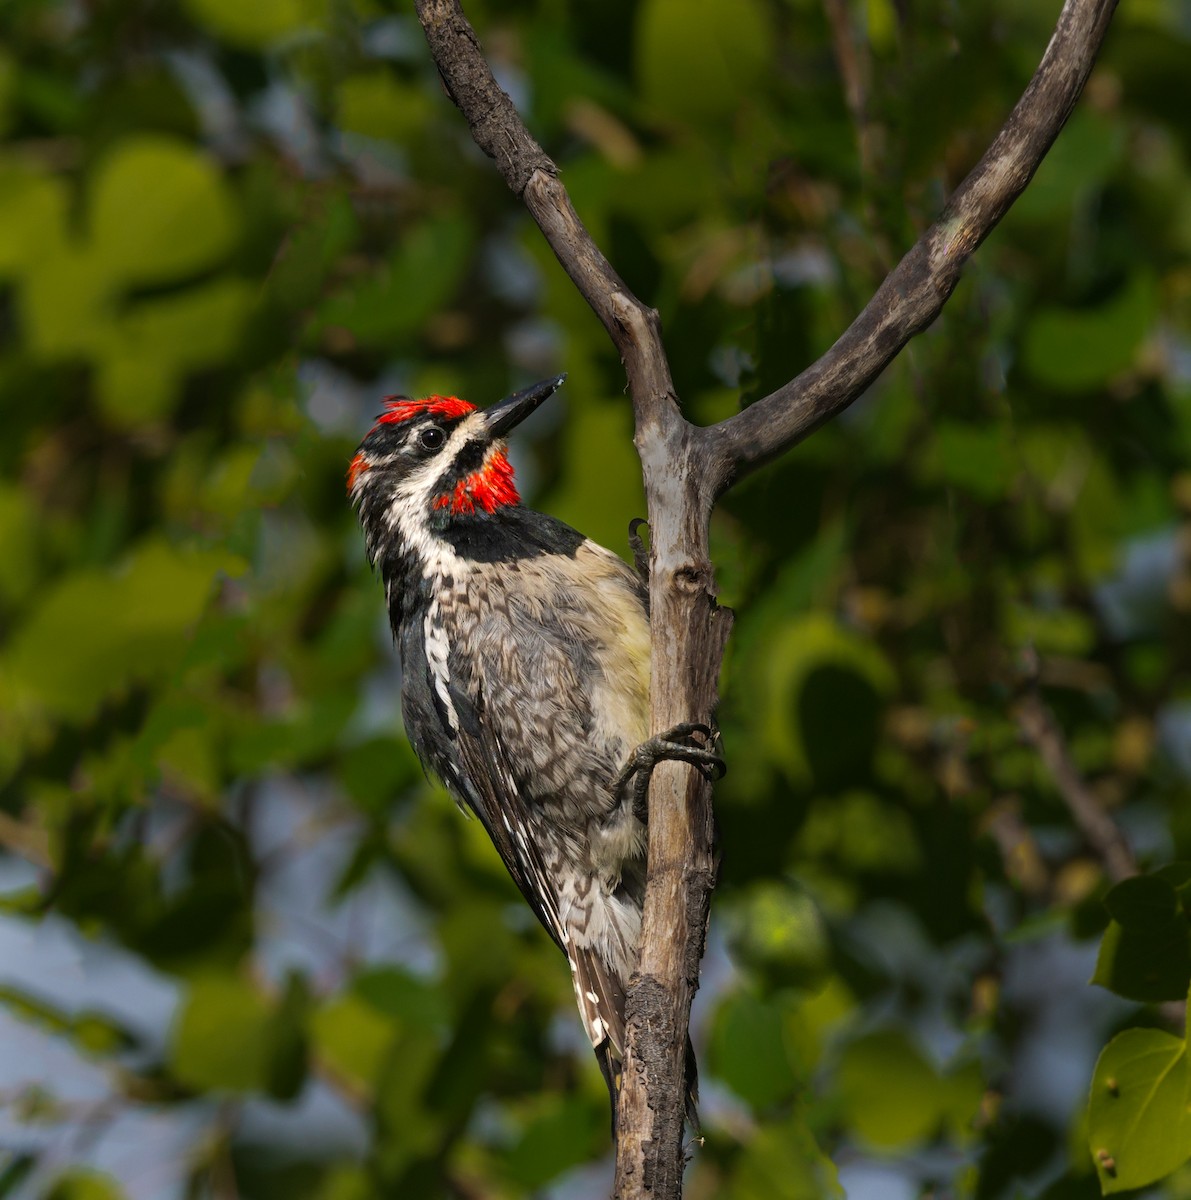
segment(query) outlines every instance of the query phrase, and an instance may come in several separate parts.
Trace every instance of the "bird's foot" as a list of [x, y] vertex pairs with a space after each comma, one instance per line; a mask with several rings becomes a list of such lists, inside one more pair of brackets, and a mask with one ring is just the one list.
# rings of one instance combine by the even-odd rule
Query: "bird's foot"
[[708, 779], [718, 780], [726, 774], [726, 764], [718, 749], [720, 740], [718, 731], [702, 723], [683, 722], [664, 732], [650, 738], [635, 748], [613, 782], [613, 793], [619, 797], [625, 796], [625, 789], [632, 783], [633, 811], [640, 820], [645, 821], [649, 783], [653, 771], [660, 761], [685, 762], [695, 767]]
[[633, 554], [635, 569], [647, 588], [649, 584], [649, 554], [639, 530], [643, 527], [648, 528], [648, 522], [642, 518], [634, 518], [629, 525], [629, 544]]

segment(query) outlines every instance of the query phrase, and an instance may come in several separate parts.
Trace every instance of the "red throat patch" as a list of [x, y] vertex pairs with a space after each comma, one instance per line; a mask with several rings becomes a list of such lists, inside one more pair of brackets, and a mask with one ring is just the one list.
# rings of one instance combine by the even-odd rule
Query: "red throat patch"
[[519, 504], [520, 498], [515, 485], [513, 469], [504, 450], [493, 452], [482, 468], [459, 481], [451, 492], [440, 494], [433, 502], [435, 509], [448, 509], [451, 515], [471, 515], [479, 508], [491, 515], [498, 507]]
[[347, 473], [347, 490], [350, 495], [360, 475], [369, 469], [369, 465], [363, 453], [359, 451], [350, 462]]

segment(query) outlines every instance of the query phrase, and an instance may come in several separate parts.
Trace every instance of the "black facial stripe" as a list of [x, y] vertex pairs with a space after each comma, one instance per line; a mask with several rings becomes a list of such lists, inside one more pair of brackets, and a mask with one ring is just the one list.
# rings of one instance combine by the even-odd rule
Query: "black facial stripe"
[[491, 443], [482, 437], [467, 442], [459, 449], [455, 456], [445, 463], [442, 473], [436, 481], [431, 493], [435, 495], [450, 494], [457, 484], [473, 474], [481, 468]]
[[453, 474], [461, 477], [471, 474], [481, 467], [491, 444], [486, 438], [475, 438], [468, 441], [460, 448], [452, 462]]

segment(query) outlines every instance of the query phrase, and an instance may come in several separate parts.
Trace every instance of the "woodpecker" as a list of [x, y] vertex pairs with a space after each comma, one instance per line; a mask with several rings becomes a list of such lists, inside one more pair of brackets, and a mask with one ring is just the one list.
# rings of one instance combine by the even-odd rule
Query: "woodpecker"
[[[368, 558], [382, 578], [392, 628], [402, 665], [402, 708], [406, 732], [425, 769], [442, 780], [461, 808], [478, 817], [524, 898], [569, 962], [578, 1008], [616, 1108], [625, 1044], [625, 994], [635, 964], [645, 888], [646, 786], [654, 763], [672, 757], [717, 774], [723, 770], [708, 727], [690, 722], [649, 738], [649, 610], [644, 580], [620, 558], [553, 517], [522, 507], [503, 437], [563, 384], [562, 374], [519, 392], [484, 410], [454, 396], [391, 397], [349, 464], [348, 491], [363, 528]], [[688, 1042], [688, 1111], [694, 1115], [694, 1062]]]

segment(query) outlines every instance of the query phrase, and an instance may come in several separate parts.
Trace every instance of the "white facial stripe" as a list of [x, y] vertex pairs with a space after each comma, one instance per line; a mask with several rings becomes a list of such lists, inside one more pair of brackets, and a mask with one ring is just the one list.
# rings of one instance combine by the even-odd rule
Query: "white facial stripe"
[[465, 564], [442, 538], [432, 535], [428, 523], [433, 498], [432, 493], [446, 465], [454, 459], [466, 442], [483, 433], [483, 415], [479, 411], [469, 415], [454, 428], [443, 448], [412, 471], [401, 480], [385, 514], [389, 527], [396, 530], [401, 540], [425, 567], [427, 578], [451, 574], [457, 577], [464, 572]]
[[405, 476], [401, 481], [395, 494], [399, 498], [407, 500], [431, 500], [430, 493], [444, 470], [444, 465], [453, 461], [466, 443], [474, 438], [485, 436], [482, 411], [469, 415], [455, 426], [443, 448]]

